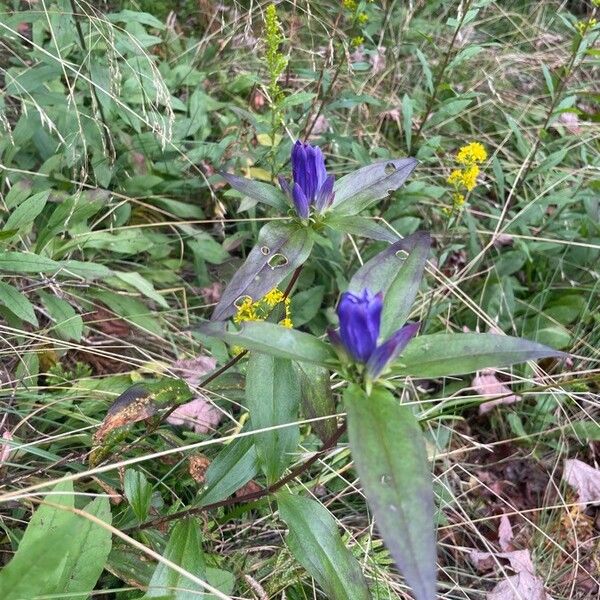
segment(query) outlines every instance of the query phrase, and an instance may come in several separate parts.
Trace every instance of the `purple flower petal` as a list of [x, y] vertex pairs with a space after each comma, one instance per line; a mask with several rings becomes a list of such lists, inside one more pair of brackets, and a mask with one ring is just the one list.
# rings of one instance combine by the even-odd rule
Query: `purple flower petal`
[[292, 169], [292, 174], [294, 183], [299, 185], [304, 193], [306, 190], [306, 150], [304, 144], [298, 140], [294, 145], [291, 153]]
[[376, 379], [381, 374], [388, 364], [394, 360], [402, 351], [416, 334], [421, 324], [417, 322], [404, 325], [401, 329], [394, 333], [391, 337], [374, 350], [367, 363], [367, 372], [372, 379]]
[[282, 190], [287, 196], [291, 198], [292, 194], [291, 186], [290, 185], [286, 178], [279, 174], [278, 179], [279, 183]]
[[317, 193], [315, 203], [316, 209], [320, 212], [329, 207], [333, 200], [334, 195], [333, 190], [335, 175], [328, 175], [325, 179]]
[[294, 186], [292, 192], [292, 198], [298, 214], [302, 218], [308, 218], [309, 214], [310, 203], [309, 200], [302, 189], [298, 183], [294, 183]]
[[365, 289], [360, 297], [349, 292], [342, 294], [337, 311], [340, 322], [340, 337], [348, 353], [356, 360], [366, 363], [376, 348], [381, 321], [381, 313], [383, 305], [383, 299], [381, 294], [373, 295]]

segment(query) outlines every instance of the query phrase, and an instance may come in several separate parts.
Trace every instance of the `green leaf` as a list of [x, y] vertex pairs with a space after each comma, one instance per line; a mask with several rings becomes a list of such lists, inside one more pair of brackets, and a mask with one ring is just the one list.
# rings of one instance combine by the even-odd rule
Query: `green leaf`
[[59, 270], [61, 263], [55, 261], [45, 257], [30, 253], [0, 250], [0, 271], [4, 271], [22, 273], [53, 273]]
[[349, 284], [349, 291], [358, 293], [367, 288], [373, 293], [383, 292], [384, 296], [381, 335], [384, 339], [403, 325], [407, 318], [417, 294], [430, 247], [430, 235], [425, 232], [417, 232], [397, 242], [378, 254], [362, 266], [352, 278]]
[[309, 322], [319, 313], [324, 295], [324, 286], [317, 286], [294, 294], [291, 300], [291, 311], [294, 327], [299, 327]]
[[[336, 414], [335, 403], [331, 387], [330, 373], [328, 369], [320, 366], [307, 363], [296, 363], [299, 379], [302, 411], [306, 418], [312, 419]], [[333, 436], [336, 430], [336, 420], [335, 416], [329, 419], [325, 419], [312, 422], [311, 426], [323, 442]]]
[[[192, 518], [186, 518], [176, 523], [171, 532], [163, 557], [176, 564], [197, 578], [206, 581], [206, 567], [201, 542], [201, 537], [198, 522]], [[156, 598], [163, 600], [201, 600], [206, 598], [205, 589], [178, 572], [162, 563], [158, 563], [143, 599]]]
[[261, 429], [289, 424], [290, 426], [259, 433], [254, 436], [257, 453], [268, 483], [272, 483], [280, 477], [292, 459], [292, 453], [296, 450], [299, 436], [299, 428], [297, 423], [300, 400], [300, 389], [298, 379], [291, 360], [260, 353], [251, 353], [248, 364], [246, 382], [246, 405], [249, 411], [253, 429]]
[[334, 358], [330, 346], [310, 334], [267, 322], [243, 322], [238, 326], [221, 322], [203, 323], [199, 329], [201, 333], [215, 337], [233, 345], [238, 345], [249, 350], [266, 353], [275, 356], [324, 365]]
[[4, 305], [17, 317], [35, 326], [38, 326], [38, 321], [34, 311], [34, 307], [24, 294], [20, 292], [10, 284], [0, 281], [0, 303]]
[[19, 205], [8, 217], [3, 227], [3, 231], [12, 230], [21, 230], [31, 226], [35, 218], [41, 213], [47, 202], [50, 192], [51, 191], [47, 190], [33, 195]]
[[39, 295], [51, 318], [55, 323], [53, 330], [60, 339], [80, 341], [83, 331], [83, 322], [82, 318], [73, 308], [68, 302], [52, 294], [40, 290]]
[[[21, 600], [48, 594], [74, 595], [79, 598], [87, 597], [94, 587], [102, 571], [111, 547], [111, 532], [84, 517], [73, 513], [73, 488], [71, 482], [56, 485], [44, 500], [63, 509], [43, 504], [35, 511], [24, 534], [15, 556], [0, 573], [0, 596], [5, 600]], [[110, 509], [107, 498], [97, 498], [85, 507], [84, 511], [110, 524]]]
[[369, 218], [357, 216], [342, 216], [332, 213], [331, 217], [327, 219], [326, 224], [333, 229], [343, 234], [351, 234], [381, 241], [394, 242], [398, 241], [399, 236], [390, 229]]
[[416, 600], [434, 600], [436, 576], [436, 547], [433, 488], [430, 468], [428, 464], [426, 448], [420, 427], [410, 408], [400, 404], [389, 391], [375, 388], [369, 397], [359, 386], [352, 384], [344, 393], [351, 452], [360, 481], [374, 515], [378, 529], [395, 562], [413, 591]]
[[152, 316], [152, 311], [143, 303], [137, 299], [107, 291], [101, 290], [94, 290], [88, 294], [99, 300], [107, 306], [118, 316], [123, 318], [127, 321], [132, 323], [138, 327], [160, 337], [163, 333], [159, 321]]
[[220, 501], [228, 497], [257, 475], [259, 467], [257, 454], [252, 436], [244, 436], [234, 440], [219, 453], [207, 469], [205, 476], [205, 486], [200, 496], [199, 505], [203, 506]]
[[289, 528], [286, 542], [292, 553], [298, 561], [318, 583], [330, 600], [369, 600], [371, 596], [359, 564], [350, 551], [344, 546], [334, 519], [326, 508], [317, 501], [283, 492], [278, 492], [277, 499], [281, 518], [285, 521]]
[[308, 257], [313, 245], [313, 241], [307, 229], [278, 222], [271, 222], [264, 226], [259, 233], [257, 245], [253, 248], [243, 265], [237, 271], [224, 291], [218, 304], [215, 309], [211, 318], [214, 321], [224, 320], [236, 313], [235, 303], [240, 297], [249, 296], [254, 300], [260, 299], [268, 292], [275, 287], [296, 268], [303, 264]]
[[162, 295], [157, 292], [151, 283], [137, 272], [121, 272], [115, 271], [114, 274], [121, 280], [134, 288], [147, 297], [155, 301], [160, 307], [169, 308], [168, 303]]
[[334, 186], [335, 196], [332, 207], [338, 215], [354, 215], [369, 207], [378, 200], [385, 197], [392, 191], [396, 190], [405, 182], [419, 162], [413, 158], [392, 159], [375, 163], [357, 170], [337, 180]]
[[219, 173], [233, 188], [244, 195], [257, 201], [273, 207], [283, 212], [287, 212], [291, 206], [284, 193], [272, 185], [223, 172]]
[[408, 254], [385, 294], [380, 335], [385, 339], [404, 325], [409, 316], [420, 286], [430, 249], [431, 241], [429, 233], [418, 232], [409, 237], [412, 248], [408, 249]]
[[134, 469], [126, 469], [124, 479], [124, 489], [125, 495], [130, 504], [133, 511], [139, 522], [143, 522], [147, 517], [151, 502], [153, 489], [143, 473]]
[[538, 343], [521, 338], [492, 334], [463, 333], [453, 334], [439, 333], [420, 336], [411, 341], [399, 358], [394, 371], [399, 374], [423, 378], [468, 374], [485, 368], [500, 367], [548, 357], [565, 357], [563, 353]]
[[[110, 531], [83, 517], [77, 515], [73, 515], [74, 526], [67, 546], [62, 547], [63, 551], [68, 550], [68, 557], [57, 591], [66, 595], [73, 594], [73, 598], [86, 598], [94, 588], [103, 570], [112, 546]], [[84, 507], [85, 512], [109, 524], [112, 520], [109, 502], [107, 497], [98, 497]]]

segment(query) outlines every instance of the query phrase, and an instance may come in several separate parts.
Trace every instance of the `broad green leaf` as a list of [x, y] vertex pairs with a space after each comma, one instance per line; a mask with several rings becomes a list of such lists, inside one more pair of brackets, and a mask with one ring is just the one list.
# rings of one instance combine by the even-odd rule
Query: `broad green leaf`
[[492, 334], [462, 333], [453, 334], [440, 333], [420, 336], [412, 340], [398, 359], [394, 371], [399, 374], [415, 377], [424, 378], [468, 374], [485, 368], [500, 367], [548, 357], [565, 357], [563, 353], [538, 343], [521, 338]]
[[[330, 374], [328, 369], [320, 366], [304, 362], [295, 364], [298, 371], [301, 394], [301, 401], [302, 411], [305, 417], [311, 419], [336, 414], [335, 403], [331, 387]], [[336, 420], [335, 416], [331, 418], [312, 422], [311, 426], [323, 442], [330, 438], [336, 432]]]
[[83, 321], [81, 315], [78, 314], [68, 302], [52, 294], [40, 290], [39, 295], [51, 318], [55, 323], [53, 330], [60, 339], [80, 341], [83, 331]]
[[17, 317], [35, 326], [38, 326], [38, 321], [34, 311], [34, 307], [27, 297], [10, 284], [0, 281], [0, 303], [4, 305]]
[[271, 222], [264, 226], [259, 233], [257, 245], [252, 249], [245, 262], [237, 271], [224, 291], [218, 304], [215, 309], [211, 318], [214, 321], [224, 320], [236, 313], [235, 303], [240, 297], [249, 296], [256, 301], [276, 286], [288, 275], [308, 258], [313, 244], [313, 240], [306, 229], [291, 225], [278, 222]]
[[371, 259], [360, 268], [352, 278], [349, 284], [349, 291], [358, 293], [367, 288], [373, 293], [383, 292], [384, 296], [384, 305], [381, 334], [384, 339], [402, 326], [407, 318], [417, 293], [429, 250], [430, 244], [430, 235], [425, 232], [417, 232], [397, 242]]
[[423, 437], [419, 424], [410, 408], [399, 403], [389, 391], [377, 388], [368, 396], [359, 386], [353, 384], [344, 392], [344, 401], [347, 412], [349, 441], [353, 459], [361, 484], [374, 515], [377, 527], [385, 543], [401, 572], [412, 589], [416, 600], [434, 600], [436, 577], [436, 540], [434, 524], [434, 504], [432, 478]]
[[108, 267], [96, 263], [72, 260], [66, 260], [61, 263], [62, 273], [71, 274], [81, 277], [87, 280], [102, 279], [112, 275], [112, 271]]
[[50, 191], [48, 190], [33, 195], [19, 205], [8, 217], [3, 227], [3, 231], [12, 230], [20, 230], [31, 226], [34, 220], [41, 212], [44, 208], [49, 197]]
[[375, 163], [357, 170], [337, 180], [334, 186], [335, 196], [332, 207], [338, 215], [354, 215], [369, 207], [378, 200], [385, 197], [391, 192], [401, 187], [419, 162], [413, 158], [404, 159], [392, 159]]
[[414, 246], [410, 249], [408, 254], [385, 294], [380, 336], [385, 339], [404, 325], [409, 316], [420, 286], [430, 249], [431, 241], [429, 233], [418, 232], [411, 236], [411, 243], [414, 239]]
[[[111, 533], [88, 519], [69, 511], [73, 508], [73, 488], [71, 482], [58, 484], [45, 498], [45, 502], [64, 507], [63, 509], [41, 504], [34, 513], [25, 532], [14, 557], [0, 573], [0, 596], [4, 600], [23, 600], [47, 594], [58, 594], [84, 598], [92, 591], [102, 571], [111, 547]], [[110, 509], [107, 498], [97, 498], [85, 507], [84, 511], [110, 524]]]
[[124, 479], [124, 489], [125, 495], [133, 511], [139, 522], [143, 522], [147, 517], [151, 502], [153, 487], [142, 472], [134, 469], [126, 469]]
[[329, 227], [343, 234], [350, 234], [377, 240], [390, 242], [392, 243], [398, 241], [399, 236], [390, 229], [369, 218], [357, 216], [337, 216], [333, 212], [332, 215], [326, 222]]
[[205, 476], [205, 486], [200, 495], [199, 504], [204, 506], [227, 498], [256, 476], [259, 468], [254, 439], [250, 436], [244, 436], [234, 440], [219, 453], [207, 469]]
[[334, 519], [326, 508], [318, 501], [284, 492], [278, 492], [277, 499], [280, 515], [289, 527], [286, 543], [297, 560], [317, 582], [330, 600], [369, 600], [371, 596], [359, 563], [349, 550], [344, 546]]
[[[201, 544], [202, 540], [198, 521], [192, 518], [185, 518], [175, 524], [171, 532], [163, 557], [176, 564], [197, 578], [206, 581], [206, 565]], [[156, 568], [143, 599], [158, 598], [162, 600], [201, 600], [207, 598], [204, 588], [162, 563], [159, 563]]]
[[291, 206], [284, 193], [272, 185], [262, 182], [238, 176], [223, 172], [219, 173], [233, 188], [246, 196], [275, 208], [283, 212], [287, 212]]
[[[57, 591], [66, 595], [73, 594], [75, 598], [86, 598], [94, 588], [103, 570], [111, 549], [111, 532], [84, 517], [72, 514], [74, 526], [68, 544], [61, 547], [62, 552], [68, 550], [68, 556]], [[107, 497], [98, 497], [84, 507], [85, 512], [109, 524], [112, 520], [109, 502]]]
[[249, 322], [242, 323], [238, 326], [221, 322], [213, 322], [203, 323], [199, 329], [201, 333], [221, 339], [229, 344], [241, 346], [249, 350], [270, 354], [274, 356], [324, 365], [334, 358], [330, 346], [310, 334], [267, 322]]
[[324, 295], [324, 286], [316, 286], [311, 288], [294, 294], [291, 299], [291, 311], [294, 327], [299, 327], [309, 322], [319, 313]]
[[61, 263], [45, 257], [30, 253], [0, 250], [0, 271], [23, 273], [53, 273], [59, 270]]
[[299, 436], [299, 428], [297, 424], [300, 400], [300, 389], [297, 375], [291, 360], [253, 352], [250, 356], [247, 369], [246, 384], [246, 405], [248, 409], [253, 429], [262, 429], [287, 424], [291, 426], [271, 430], [256, 434], [254, 438], [258, 457], [269, 484], [278, 479], [292, 459], [292, 453], [296, 450]]

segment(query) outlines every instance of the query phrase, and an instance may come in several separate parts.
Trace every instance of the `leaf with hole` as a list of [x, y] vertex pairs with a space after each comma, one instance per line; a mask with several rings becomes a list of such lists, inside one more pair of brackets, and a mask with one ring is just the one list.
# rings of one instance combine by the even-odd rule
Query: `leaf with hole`
[[337, 180], [334, 186], [335, 197], [331, 208], [339, 215], [354, 215], [370, 207], [378, 200], [385, 197], [391, 192], [401, 187], [419, 163], [413, 158], [392, 159], [375, 163], [357, 170]]
[[236, 303], [240, 298], [248, 296], [255, 300], [259, 299], [275, 287], [298, 267], [303, 264], [309, 255], [313, 244], [313, 240], [306, 229], [292, 225], [276, 222], [272, 222], [264, 226], [259, 233], [257, 245], [253, 248], [243, 265], [237, 271], [224, 291], [219, 302], [215, 308], [211, 320], [216, 321], [224, 320], [236, 313]]

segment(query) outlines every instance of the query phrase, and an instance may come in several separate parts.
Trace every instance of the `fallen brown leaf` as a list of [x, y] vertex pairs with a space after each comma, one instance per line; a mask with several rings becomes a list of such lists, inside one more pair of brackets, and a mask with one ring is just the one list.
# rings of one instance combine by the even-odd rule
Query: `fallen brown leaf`
[[479, 412], [482, 416], [492, 410], [495, 406], [502, 405], [509, 405], [521, 400], [521, 397], [513, 394], [510, 388], [497, 378], [495, 369], [484, 369], [477, 374], [472, 383], [473, 389], [480, 395], [484, 397], [497, 397], [496, 399], [482, 403], [479, 407]]
[[576, 490], [580, 503], [585, 504], [591, 503], [594, 504], [600, 503], [600, 470], [596, 469], [577, 459], [567, 459], [564, 464], [563, 479]]

